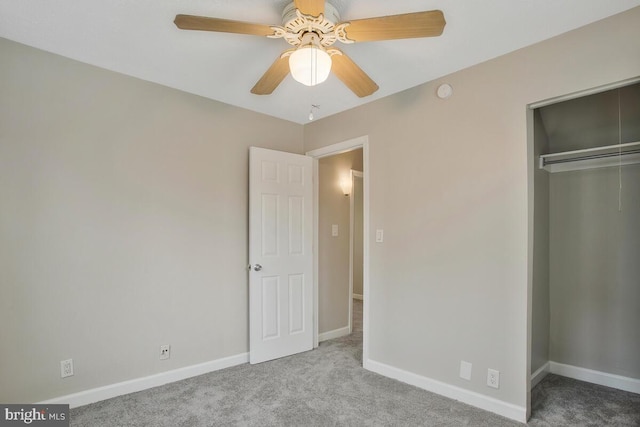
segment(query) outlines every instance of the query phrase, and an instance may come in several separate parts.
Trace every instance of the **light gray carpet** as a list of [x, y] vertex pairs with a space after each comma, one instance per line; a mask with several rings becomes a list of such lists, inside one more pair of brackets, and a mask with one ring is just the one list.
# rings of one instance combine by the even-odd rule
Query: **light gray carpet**
[[528, 424], [535, 427], [558, 426], [579, 426], [584, 427], [623, 426], [636, 427], [640, 426], [640, 395], [555, 375], [549, 374], [532, 390], [532, 417]]
[[[324, 342], [317, 350], [257, 365], [242, 365], [144, 391], [77, 408], [71, 411], [71, 427], [124, 426], [241, 426], [516, 426], [520, 424], [487, 412], [366, 371], [361, 367], [362, 351], [362, 302], [354, 301], [354, 333], [350, 336]], [[582, 425], [583, 420], [599, 420], [601, 425], [638, 425], [638, 404], [635, 402], [635, 424], [609, 424], [617, 421], [610, 412], [603, 412], [602, 418], [590, 417], [590, 407], [580, 409], [583, 416], [567, 414], [555, 401], [563, 392], [557, 390], [557, 380], [551, 378], [543, 381], [536, 389], [540, 404], [530, 424], [536, 426]], [[634, 421], [633, 414], [626, 414], [626, 420]]]

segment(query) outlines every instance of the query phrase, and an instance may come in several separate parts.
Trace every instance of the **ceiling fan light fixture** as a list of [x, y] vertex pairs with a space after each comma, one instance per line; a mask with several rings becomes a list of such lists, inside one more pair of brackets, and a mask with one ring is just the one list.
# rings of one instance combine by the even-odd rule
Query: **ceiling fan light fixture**
[[318, 45], [314, 43], [312, 37], [310, 42], [302, 45], [289, 56], [289, 66], [292, 77], [297, 81], [307, 86], [314, 86], [323, 82], [327, 79], [331, 70], [332, 63], [330, 55]]

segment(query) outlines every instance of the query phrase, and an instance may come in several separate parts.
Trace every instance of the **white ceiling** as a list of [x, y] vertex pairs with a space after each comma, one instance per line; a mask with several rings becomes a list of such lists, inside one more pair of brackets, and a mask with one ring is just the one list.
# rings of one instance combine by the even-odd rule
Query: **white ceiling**
[[250, 89], [282, 51], [289, 47], [284, 40], [233, 34], [178, 30], [172, 22], [176, 14], [202, 15], [265, 24], [281, 25], [281, 12], [289, 0], [0, 0], [0, 37], [5, 38], [117, 72], [298, 123], [307, 123], [311, 103], [321, 105], [314, 115], [319, 118], [334, 114], [423, 83], [640, 5], [640, 0], [419, 0], [334, 0], [342, 21], [379, 16], [436, 9], [443, 10], [447, 24], [441, 37], [364, 43], [338, 46], [378, 83], [380, 89], [373, 95], [362, 99], [357, 97], [332, 75], [325, 83], [312, 88], [301, 85], [288, 76], [271, 96], [251, 95]]

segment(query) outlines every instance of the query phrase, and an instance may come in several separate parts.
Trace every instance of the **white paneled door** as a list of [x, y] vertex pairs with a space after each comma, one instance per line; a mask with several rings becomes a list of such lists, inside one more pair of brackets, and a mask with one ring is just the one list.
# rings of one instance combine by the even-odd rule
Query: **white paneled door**
[[309, 350], [313, 347], [313, 303], [312, 237], [313, 233], [312, 202], [313, 195], [312, 180], [312, 157], [252, 147], [250, 151], [249, 228], [249, 253], [250, 271], [249, 275], [250, 321], [250, 363], [258, 363]]

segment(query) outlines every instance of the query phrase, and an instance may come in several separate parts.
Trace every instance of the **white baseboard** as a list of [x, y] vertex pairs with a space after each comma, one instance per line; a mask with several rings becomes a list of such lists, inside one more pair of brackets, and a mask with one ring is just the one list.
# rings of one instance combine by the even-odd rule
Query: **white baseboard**
[[123, 395], [132, 393], [163, 385], [169, 383], [193, 377], [226, 368], [246, 363], [250, 360], [248, 352], [236, 355], [199, 364], [185, 367], [144, 377], [113, 384], [55, 398], [38, 403], [41, 404], [69, 404], [71, 408], [77, 407]]
[[320, 342], [325, 341], [331, 339], [338, 338], [344, 336], [349, 335], [349, 327], [347, 326], [345, 327], [318, 334], [318, 341]]
[[575, 379], [605, 386], [631, 392], [640, 394], [640, 379], [637, 379], [588, 369], [559, 363], [551, 361], [549, 363], [551, 373]]
[[363, 300], [363, 295], [359, 294], [352, 294], [353, 298], [353, 299], [362, 300]]
[[362, 364], [365, 368], [377, 373], [415, 386], [423, 389], [479, 408], [511, 419], [522, 423], [526, 423], [526, 408], [522, 407], [487, 396], [439, 381], [371, 360], [367, 360]]
[[531, 384], [530, 389], [533, 389], [550, 371], [550, 362], [547, 362], [541, 367], [537, 370], [531, 375]]

